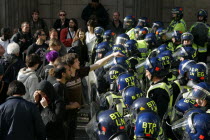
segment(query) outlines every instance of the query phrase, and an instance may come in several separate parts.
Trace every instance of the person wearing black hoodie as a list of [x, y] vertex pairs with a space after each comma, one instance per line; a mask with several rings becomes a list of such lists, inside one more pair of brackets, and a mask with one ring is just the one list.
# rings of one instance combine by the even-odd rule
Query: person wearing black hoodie
[[63, 124], [65, 109], [65, 105], [63, 100], [56, 95], [55, 90], [52, 84], [49, 82], [45, 80], [43, 80], [38, 84], [38, 88], [37, 89], [34, 93], [34, 96], [35, 102], [38, 106], [39, 107], [43, 122], [44, 122], [46, 129], [47, 140], [64, 140], [65, 135], [64, 132]]

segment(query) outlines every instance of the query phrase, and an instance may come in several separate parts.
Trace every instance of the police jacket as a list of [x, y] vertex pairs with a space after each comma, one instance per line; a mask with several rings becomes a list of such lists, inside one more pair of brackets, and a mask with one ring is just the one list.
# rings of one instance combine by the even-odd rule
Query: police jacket
[[106, 93], [102, 96], [100, 100], [101, 100], [101, 102], [100, 106], [102, 110], [110, 109], [115, 110], [122, 114], [123, 116], [128, 114], [128, 111], [123, 101], [122, 96], [114, 94], [114, 92], [108, 92]]
[[158, 110], [158, 114], [160, 117], [162, 119], [165, 113], [168, 111], [168, 113], [171, 111], [173, 99], [172, 87], [168, 82], [166, 78], [165, 78], [161, 80], [156, 83], [152, 83], [147, 92], [147, 98], [152, 98], [150, 99], [154, 100], [157, 105]]
[[187, 31], [186, 24], [184, 20], [182, 19], [178, 20], [172, 20], [171, 23], [170, 22], [168, 29], [167, 27], [168, 31], [172, 31], [176, 30], [177, 31], [181, 31], [183, 33]]
[[37, 140], [37, 139], [41, 140], [45, 140], [45, 128], [38, 110], [36, 106], [32, 103], [27, 101], [21, 97], [19, 96], [14, 96], [7, 98], [6, 102], [1, 105], [0, 108], [0, 139], [3, 140]]
[[126, 33], [132, 41], [132, 39], [136, 39], [135, 38], [134, 28], [131, 29], [127, 32]]

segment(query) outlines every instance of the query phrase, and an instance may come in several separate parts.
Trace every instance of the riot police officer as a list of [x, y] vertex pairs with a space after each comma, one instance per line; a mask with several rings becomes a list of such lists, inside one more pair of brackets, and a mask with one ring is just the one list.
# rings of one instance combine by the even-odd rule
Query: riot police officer
[[183, 8], [181, 7], [176, 7], [172, 9], [172, 12], [171, 10], [173, 20], [172, 20], [167, 29], [169, 32], [172, 31], [176, 30], [177, 31], [181, 31], [183, 33], [187, 31], [186, 24], [184, 20], [183, 19]]
[[109, 43], [110, 47], [112, 47], [113, 46], [116, 35], [112, 30], [106, 30], [104, 33], [103, 37], [103, 41]]
[[135, 22], [135, 17], [131, 15], [128, 16], [127, 15], [124, 19], [124, 22], [123, 27], [126, 31], [125, 32], [129, 37], [130, 39], [134, 39], [135, 38], [134, 35], [134, 30], [135, 24], [136, 20]]
[[210, 111], [210, 84], [205, 82], [201, 82], [201, 83], [196, 84], [198, 85], [193, 86], [192, 94], [192, 98], [196, 100], [197, 104], [205, 109], [207, 112], [208, 114]]
[[174, 51], [181, 43], [181, 38], [182, 32], [180, 31], [174, 31], [172, 34], [172, 42], [169, 42], [168, 45], [171, 49], [172, 47]]
[[147, 58], [145, 64], [146, 76], [152, 83], [147, 92], [147, 97], [153, 99], [156, 103], [159, 110], [158, 111], [158, 115], [159, 115], [162, 120], [164, 115], [168, 111], [169, 116], [172, 108], [173, 97], [172, 88], [165, 77], [167, 73], [165, 69], [160, 60], [156, 57], [151, 57], [153, 58]]
[[209, 122], [210, 124], [210, 115], [206, 113], [200, 113], [192, 111], [190, 111], [181, 119], [173, 123], [172, 127], [173, 131], [175, 134], [177, 138], [177, 139], [182, 140], [190, 139], [191, 140], [206, 140], [210, 139], [210, 134], [209, 136], [210, 131], [210, 127]]
[[94, 44], [95, 44], [92, 51], [91, 58], [91, 62], [90, 60], [91, 64], [93, 64], [95, 60], [96, 52], [97, 45], [103, 41], [103, 39], [104, 29], [101, 27], [95, 27], [94, 30], [94, 34], [95, 32], [96, 39]]
[[209, 25], [206, 24], [208, 15], [207, 11], [203, 9], [200, 9], [197, 13], [197, 22], [196, 22], [191, 26], [190, 31], [193, 35], [194, 37], [195, 35], [194, 42], [198, 47], [198, 61], [201, 62], [206, 62], [207, 60], [207, 53], [208, 43], [208, 39], [210, 36], [210, 34]]

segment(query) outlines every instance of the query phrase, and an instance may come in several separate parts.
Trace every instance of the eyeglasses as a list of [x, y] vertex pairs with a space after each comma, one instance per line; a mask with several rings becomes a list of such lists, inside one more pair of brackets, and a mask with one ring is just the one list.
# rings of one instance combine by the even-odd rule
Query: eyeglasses
[[65, 16], [67, 14], [59, 14], [59, 16]]
[[46, 34], [41, 34], [41, 36], [46, 36]]

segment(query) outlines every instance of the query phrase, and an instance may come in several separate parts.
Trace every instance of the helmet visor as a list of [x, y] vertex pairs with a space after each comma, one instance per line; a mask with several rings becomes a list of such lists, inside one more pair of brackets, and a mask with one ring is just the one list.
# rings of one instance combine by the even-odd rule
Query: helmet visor
[[188, 55], [184, 48], [182, 47], [180, 48], [179, 48], [173, 53], [172, 57], [176, 59], [180, 59], [178, 58], [183, 57], [188, 56]]
[[116, 65], [116, 59], [114, 57], [112, 58], [103, 66], [105, 70], [109, 70], [110, 67], [111, 69], [111, 65], [112, 67], [115, 63]]
[[174, 32], [167, 32], [165, 33], [166, 37], [166, 40], [171, 40], [173, 36]]
[[176, 121], [172, 124], [172, 130], [177, 139], [183, 139], [183, 137], [185, 137], [187, 133], [186, 130], [186, 126], [188, 125], [188, 121], [185, 117]]
[[87, 125], [85, 129], [87, 134], [88, 135], [90, 139], [97, 139], [98, 124], [96, 118], [96, 114], [98, 113], [96, 113]]
[[206, 98], [206, 96], [210, 96], [210, 92], [203, 88], [199, 86], [195, 85], [193, 87], [191, 99], [201, 99], [202, 100]]
[[146, 64], [146, 60], [142, 61], [134, 67], [137, 69], [141, 68]]
[[124, 20], [123, 28], [125, 29], [129, 29], [132, 28], [133, 22], [132, 20]]
[[117, 37], [116, 40], [115, 44], [117, 45], [118, 44], [125, 44], [125, 43], [128, 39], [121, 37]]

